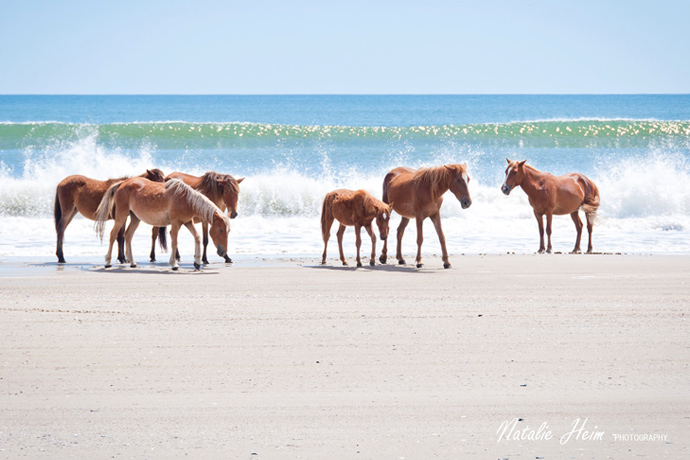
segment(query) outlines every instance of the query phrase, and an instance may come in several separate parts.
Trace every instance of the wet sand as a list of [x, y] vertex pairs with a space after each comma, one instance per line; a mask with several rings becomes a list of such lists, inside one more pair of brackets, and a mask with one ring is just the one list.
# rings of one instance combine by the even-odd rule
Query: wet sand
[[[387, 265], [360, 269], [316, 265], [318, 258], [240, 261], [230, 268], [216, 263], [195, 274], [185, 263], [179, 273], [171, 273], [164, 264], [108, 270], [86, 263], [57, 268], [55, 264], [15, 261], [0, 263], [0, 458], [88, 458], [357, 459], [486, 458], [491, 459], [690, 458], [690, 256], [568, 256], [452, 256], [453, 269], [443, 270], [439, 258], [427, 257], [425, 269]], [[502, 423], [514, 421], [515, 429], [502, 431]]]

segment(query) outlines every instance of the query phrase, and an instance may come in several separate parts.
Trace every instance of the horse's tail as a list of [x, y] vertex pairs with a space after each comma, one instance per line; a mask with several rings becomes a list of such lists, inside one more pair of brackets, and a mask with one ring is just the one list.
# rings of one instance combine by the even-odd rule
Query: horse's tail
[[163, 252], [167, 252], [168, 249], [167, 244], [167, 240], [166, 231], [167, 227], [159, 227], [158, 230], [159, 230], [158, 234], [160, 247]]
[[385, 176], [383, 183], [382, 201], [387, 204], [390, 204], [388, 196], [388, 185], [390, 181], [394, 175], [394, 173], [390, 172]]
[[96, 211], [96, 222], [94, 225], [96, 231], [100, 238], [102, 243], [105, 227], [105, 222], [112, 217], [115, 204], [115, 195], [122, 182], [118, 182], [109, 188], [104, 195]]
[[333, 217], [332, 204], [336, 194], [328, 193], [323, 202], [321, 216], [321, 224], [322, 236], [325, 242], [329, 236], [330, 228], [333, 222]]
[[581, 207], [584, 212], [589, 226], [599, 222], [597, 211], [600, 204], [600, 198], [598, 189], [592, 181], [584, 177], [584, 182], [585, 196]]
[[58, 190], [56, 190], [54, 208], [54, 219], [56, 228], [56, 232], [57, 231], [62, 219], [62, 212], [61, 205], [59, 199], [59, 195]]

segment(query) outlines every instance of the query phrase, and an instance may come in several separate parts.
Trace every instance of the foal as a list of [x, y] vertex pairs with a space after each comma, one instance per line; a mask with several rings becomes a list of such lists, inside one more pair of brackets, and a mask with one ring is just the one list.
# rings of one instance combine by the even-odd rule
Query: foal
[[345, 258], [342, 245], [343, 235], [347, 226], [355, 226], [357, 257], [357, 268], [362, 266], [360, 255], [361, 238], [360, 233], [363, 226], [371, 238], [372, 246], [370, 261], [371, 266], [375, 266], [376, 237], [372, 227], [373, 220], [375, 219], [380, 232], [381, 239], [385, 241], [388, 234], [388, 225], [393, 204], [388, 205], [377, 199], [364, 190], [353, 191], [344, 189], [340, 189], [328, 193], [323, 202], [321, 218], [321, 226], [324, 243], [324, 250], [322, 258], [322, 264], [326, 264], [327, 246], [330, 236], [330, 232], [334, 219], [338, 220], [340, 225], [337, 234], [340, 258], [344, 266], [348, 265]]

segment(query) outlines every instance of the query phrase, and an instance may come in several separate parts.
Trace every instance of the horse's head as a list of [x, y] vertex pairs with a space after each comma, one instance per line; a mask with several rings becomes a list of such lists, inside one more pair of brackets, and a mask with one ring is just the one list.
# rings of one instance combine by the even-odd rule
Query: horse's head
[[451, 183], [449, 189], [456, 197], [461, 204], [462, 208], [466, 209], [470, 207], [472, 203], [468, 187], [470, 179], [467, 173], [467, 164], [453, 164], [444, 166], [451, 171], [452, 175]]
[[218, 212], [214, 212], [213, 219], [209, 230], [209, 234], [217, 249], [217, 254], [222, 257], [226, 255], [227, 253], [228, 235], [230, 231], [230, 225], [227, 218]]
[[223, 193], [223, 200], [230, 218], [234, 219], [238, 215], [237, 208], [240, 190], [239, 185], [245, 178], [236, 179], [229, 175], [226, 175], [222, 181]]
[[165, 174], [159, 169], [155, 168], [150, 170], [147, 169], [145, 174], [141, 176], [151, 181], [156, 182], [165, 182]]
[[389, 223], [391, 215], [393, 208], [393, 203], [387, 205], [384, 209], [380, 209], [376, 216], [376, 222], [380, 232], [380, 236], [381, 240], [386, 240], [389, 232]]
[[507, 163], [508, 161], [508, 166], [506, 170], [506, 177], [501, 189], [504, 194], [509, 195], [513, 188], [520, 185], [524, 177], [524, 165], [527, 160], [520, 162], [516, 161], [512, 161], [506, 158]]

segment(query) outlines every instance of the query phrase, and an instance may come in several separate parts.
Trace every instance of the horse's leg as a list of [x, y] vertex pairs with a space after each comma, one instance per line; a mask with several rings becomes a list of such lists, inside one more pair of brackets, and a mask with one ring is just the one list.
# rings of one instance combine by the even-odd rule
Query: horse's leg
[[590, 218], [586, 216], [588, 233], [589, 238], [588, 245], [587, 254], [591, 254], [593, 250], [592, 241], [593, 223]]
[[63, 212], [60, 220], [56, 223], [57, 241], [57, 247], [56, 254], [58, 258], [58, 263], [66, 263], [63, 252], [63, 246], [64, 234], [67, 227], [79, 210], [75, 207], [67, 214]]
[[118, 251], [118, 261], [122, 264], [128, 262], [125, 252], [125, 227], [124, 223], [120, 229], [119, 229], [117, 237]]
[[155, 251], [155, 244], [159, 234], [159, 227], [153, 227], [152, 230], [152, 237], [150, 257], [150, 262], [156, 262]]
[[371, 239], [372, 243], [372, 248], [371, 252], [370, 263], [369, 261], [370, 266], [375, 266], [376, 243], [376, 237], [372, 227], [373, 227], [373, 221], [370, 225], [365, 227], [365, 229], [369, 235]]
[[546, 230], [547, 238], [548, 242], [546, 252], [550, 254], [551, 252], [552, 254], [552, 244], [551, 240], [552, 228], [552, 217], [553, 217], [552, 213], [547, 212], [546, 215]]
[[576, 239], [575, 246], [571, 254], [577, 254], [581, 252], [580, 246], [583, 224], [579, 216], [579, 211], [576, 210], [575, 212], [571, 213], [571, 217], [576, 227], [577, 235]]
[[121, 229], [124, 227], [128, 214], [127, 212], [122, 212], [118, 213], [116, 210], [116, 214], [113, 228], [112, 229], [110, 235], [108, 251], [105, 258], [105, 268], [109, 268], [113, 265], [111, 265], [112, 252], [114, 244], [117, 239]]
[[379, 258], [380, 263], [382, 264], [386, 264], [387, 258], [387, 239], [385, 240], [383, 240], [383, 246], [381, 254]]
[[539, 229], [540, 239], [540, 244], [538, 253], [543, 254], [545, 249], [544, 238], [543, 216], [535, 211], [534, 214], [537, 220]]
[[423, 223], [424, 217], [416, 217], [417, 237], [417, 241], [418, 249], [416, 259], [416, 268], [422, 268], [423, 266], [421, 253], [421, 249], [423, 241]]
[[357, 267], [361, 267], [362, 265], [360, 256], [361, 238], [361, 225], [357, 224], [355, 224], [355, 228], [356, 244], [357, 253], [356, 257]]
[[403, 259], [401, 246], [402, 244], [402, 238], [406, 227], [411, 219], [404, 217], [403, 216], [397, 230], [397, 244], [396, 257], [400, 265], [403, 265], [407, 262]]
[[208, 224], [204, 222], [202, 222], [202, 236], [203, 250], [202, 261], [205, 265], [209, 264], [209, 262], [207, 258], [207, 248], [209, 239], [208, 230]]
[[324, 249], [322, 257], [322, 261], [321, 264], [324, 265], [326, 264], [327, 254], [327, 248], [328, 242], [330, 238], [330, 231], [334, 219], [331, 213], [327, 213], [325, 217], [322, 224], [322, 236], [324, 243]]
[[197, 231], [195, 226], [191, 220], [185, 224], [185, 225], [193, 236], [194, 238], [195, 244], [194, 263], [194, 267], [196, 270], [200, 270], [202, 261], [201, 256], [201, 237]]
[[140, 219], [132, 213], [130, 216], [130, 223], [126, 230], [125, 237], [125, 248], [127, 259], [129, 260], [131, 268], [136, 268], [137, 265], [133, 257], [132, 246], [132, 242], [133, 236], [136, 230], [140, 223]]
[[340, 259], [343, 265], [346, 266], [348, 265], [344, 255], [342, 240], [343, 242], [343, 236], [346, 229], [346, 226], [342, 224], [341, 223], [337, 232], [337, 237], [339, 248]]
[[177, 250], [178, 246], [177, 245], [178, 241], [177, 240], [180, 227], [180, 223], [174, 222], [171, 224], [170, 231], [171, 249], [169, 263], [173, 271], [178, 271], [179, 267], [178, 263], [179, 257], [177, 257], [178, 252]]
[[442, 252], [442, 256], [443, 264], [446, 269], [451, 267], [449, 260], [446, 244], [445, 237], [442, 229], [441, 222], [440, 212], [435, 213], [437, 214], [429, 217], [433, 223], [440, 241]]

